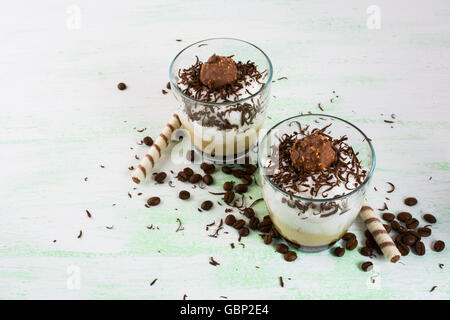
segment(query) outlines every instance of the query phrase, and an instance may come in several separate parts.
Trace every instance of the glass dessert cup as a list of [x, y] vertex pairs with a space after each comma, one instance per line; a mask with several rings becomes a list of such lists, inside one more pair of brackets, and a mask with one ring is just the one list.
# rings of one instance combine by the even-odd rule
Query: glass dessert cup
[[[238, 39], [222, 38], [204, 40], [192, 44], [181, 51], [174, 59], [170, 67], [170, 82], [173, 93], [178, 102], [178, 114], [183, 127], [189, 134], [191, 141], [195, 148], [210, 160], [219, 163], [236, 162], [240, 159], [244, 159], [248, 151], [256, 144], [259, 131], [263, 125], [270, 97], [270, 90], [272, 79], [272, 65], [270, 60], [264, 52], [252, 44]], [[232, 101], [210, 102], [196, 99], [183, 92], [178, 85], [180, 78], [180, 70], [188, 68], [195, 64], [198, 56], [199, 61], [206, 61], [214, 54], [225, 56], [233, 56], [234, 61], [254, 62], [259, 72], [264, 74], [260, 87], [255, 88], [237, 99]]]
[[[363, 204], [366, 191], [375, 168], [375, 154], [371, 142], [362, 131], [350, 123], [337, 117], [317, 114], [307, 114], [289, 118], [284, 120], [272, 127], [259, 143], [258, 158], [263, 195], [264, 200], [274, 225], [283, 237], [292, 242], [300, 245], [300, 250], [308, 252], [318, 252], [326, 249], [345, 234], [357, 217]], [[306, 194], [290, 193], [275, 183], [271, 177], [274, 172], [267, 163], [277, 160], [271, 157], [274, 148], [278, 150], [280, 139], [285, 134], [290, 135], [299, 131], [299, 124], [304, 128], [308, 125], [312, 128], [322, 128], [329, 124], [333, 124], [325, 132], [333, 138], [339, 138], [344, 135], [348, 137], [347, 144], [352, 147], [360, 162], [362, 169], [366, 171], [366, 175], [363, 181], [352, 190], [341, 189], [335, 196], [324, 197], [322, 193], [316, 196]]]

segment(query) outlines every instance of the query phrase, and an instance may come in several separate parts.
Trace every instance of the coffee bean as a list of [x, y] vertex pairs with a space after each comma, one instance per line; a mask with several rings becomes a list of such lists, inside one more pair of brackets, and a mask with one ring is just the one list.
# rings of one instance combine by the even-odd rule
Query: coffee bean
[[234, 226], [233, 225], [236, 221], [236, 219], [234, 215], [230, 214], [228, 215], [227, 215], [225, 219], [225, 223], [230, 226]]
[[297, 258], [297, 257], [296, 253], [292, 251], [289, 251], [284, 254], [284, 259], [289, 262], [295, 261]]
[[160, 202], [160, 198], [158, 197], [151, 197], [147, 200], [147, 204], [150, 206], [155, 206], [159, 204]]
[[245, 237], [249, 235], [249, 229], [246, 227], [241, 227], [243, 228], [239, 229], [239, 235], [243, 237]]
[[248, 191], [248, 186], [245, 184], [240, 184], [236, 185], [235, 189], [237, 193], [242, 194]]
[[204, 177], [203, 175], [203, 181], [206, 185], [210, 185], [213, 184], [214, 180], [212, 176], [208, 174], [207, 173]]
[[406, 245], [400, 242], [399, 242], [397, 243], [396, 244], [397, 248], [402, 256], [407, 256], [409, 254], [410, 250]]
[[157, 183], [162, 184], [167, 176], [168, 175], [164, 172], [159, 172], [159, 173], [155, 175], [154, 179]]
[[376, 249], [376, 245], [377, 247], [375, 240], [372, 238], [367, 238], [365, 242], [366, 246], [372, 249]]
[[391, 226], [393, 230], [397, 231], [399, 230], [401, 226], [399, 222], [395, 220], [391, 222]]
[[276, 251], [280, 253], [284, 254], [288, 252], [288, 246], [284, 244], [278, 244], [276, 247]]
[[227, 191], [224, 196], [223, 200], [228, 204], [229, 204], [234, 200], [235, 194], [233, 191]]
[[247, 185], [251, 185], [253, 181], [251, 176], [245, 176], [241, 178], [242, 183]]
[[275, 238], [277, 239], [281, 237], [280, 233], [272, 226], [272, 228], [269, 232], [269, 234], [273, 237], [271, 238]]
[[407, 206], [412, 206], [416, 205], [418, 201], [417, 200], [417, 199], [413, 197], [409, 197], [405, 199], [404, 202]]
[[202, 176], [200, 174], [196, 173], [194, 174], [189, 178], [189, 182], [193, 184], [195, 184], [199, 182], [202, 178]]
[[355, 236], [355, 238], [351, 238], [351, 239], [347, 241], [346, 245], [346, 249], [349, 250], [354, 250], [357, 246], [358, 242], [356, 238]]
[[233, 177], [234, 175], [235, 177], [240, 179], [241, 178], [246, 174], [246, 172], [242, 170], [238, 169], [234, 169], [236, 170], [232, 170]]
[[263, 217], [264, 222], [265, 221], [269, 221], [271, 224], [272, 222], [270, 215], [267, 215]]
[[245, 208], [243, 212], [243, 213], [246, 217], [250, 219], [251, 218], [255, 215], [255, 213], [253, 209], [251, 208]]
[[383, 224], [384, 227], [388, 234], [389, 233], [390, 233], [392, 229], [391, 225], [385, 224]]
[[176, 177], [179, 181], [184, 182], [188, 180], [188, 176], [182, 171], [180, 171], [177, 175]]
[[409, 231], [408, 232], [408, 233], [416, 238], [416, 240], [421, 240], [421, 236], [417, 231], [411, 230]]
[[259, 231], [265, 233], [270, 231], [271, 230], [271, 226], [272, 224], [268, 222], [263, 220], [264, 221], [261, 221], [258, 225], [258, 227], [257, 227]]
[[368, 247], [362, 247], [360, 251], [361, 255], [370, 257], [372, 254], [372, 250]]
[[404, 222], [412, 218], [412, 215], [410, 213], [406, 212], [401, 212], [397, 215], [397, 219], [402, 222]]
[[373, 268], [373, 263], [369, 261], [368, 262], [364, 262], [361, 266], [361, 269], [365, 272], [371, 271]]
[[117, 85], [117, 86], [119, 90], [125, 90], [127, 87], [125, 83], [122, 82]]
[[201, 208], [206, 211], [210, 210], [213, 206], [213, 202], [209, 200], [204, 201], [201, 205]]
[[154, 145], [153, 144], [153, 139], [151, 137], [147, 136], [143, 139], [144, 144], [148, 146]]
[[404, 227], [405, 226], [400, 226], [398, 230], [396, 230], [400, 233], [404, 233], [408, 232], [408, 228]]
[[416, 243], [417, 239], [413, 236], [410, 234], [408, 233], [404, 235], [401, 240], [403, 244], [410, 246], [412, 246]]
[[369, 230], [367, 228], [364, 233], [366, 238], [373, 238], [373, 237]]
[[268, 245], [272, 243], [272, 236], [269, 234], [268, 234], [264, 236], [264, 242], [267, 246]]
[[343, 241], [344, 240], [347, 241], [353, 238], [356, 238], [355, 234], [348, 232], [346, 233], [342, 236]]
[[445, 243], [443, 241], [439, 240], [435, 242], [433, 246], [433, 250], [437, 252], [439, 252], [443, 251], [445, 247]]
[[195, 151], [193, 150], [189, 150], [191, 151], [188, 151], [186, 155], [186, 159], [191, 162], [194, 162], [195, 160]]
[[436, 219], [433, 215], [429, 214], [425, 214], [423, 217], [425, 221], [429, 222], [427, 223], [432, 223], [432, 224], [436, 223], [437, 220]]
[[252, 175], [257, 169], [258, 168], [254, 165], [250, 164], [245, 167], [245, 171], [246, 171], [248, 175]]
[[183, 200], [186, 200], [190, 198], [190, 193], [188, 191], [184, 190], [183, 190], [179, 192], [179, 198]]
[[249, 222], [249, 227], [253, 230], [254, 230], [258, 229], [259, 221], [258, 217], [255, 216], [251, 218]]
[[421, 237], [426, 237], [430, 236], [432, 232], [430, 228], [426, 227], [422, 227], [417, 230], [417, 231]]
[[237, 229], [241, 229], [245, 224], [245, 221], [243, 219], [239, 219], [238, 221], [237, 219], [233, 225], [233, 228]]
[[395, 218], [395, 215], [391, 213], [384, 213], [382, 216], [383, 219], [388, 222], [392, 222]]
[[418, 227], [419, 225], [419, 221], [416, 219], [414, 218], [410, 218], [412, 219], [409, 219], [405, 222], [406, 226], [410, 229], [414, 229]]
[[206, 174], [211, 174], [215, 172], [215, 166], [213, 164], [203, 163], [200, 166], [200, 167], [205, 173]]
[[423, 242], [421, 241], [417, 241], [415, 245], [415, 253], [420, 256], [421, 256], [425, 254], [425, 247]]
[[234, 183], [233, 181], [228, 181], [224, 183], [223, 188], [225, 191], [229, 191], [233, 189]]
[[183, 172], [189, 177], [193, 175], [194, 173], [194, 172], [191, 168], [187, 167], [183, 169]]
[[231, 168], [227, 166], [223, 166], [222, 168], [222, 172], [224, 172], [226, 174], [230, 174], [232, 173], [232, 169]]
[[335, 256], [340, 257], [342, 257], [344, 255], [345, 251], [345, 249], [341, 247], [336, 247], [334, 251]]

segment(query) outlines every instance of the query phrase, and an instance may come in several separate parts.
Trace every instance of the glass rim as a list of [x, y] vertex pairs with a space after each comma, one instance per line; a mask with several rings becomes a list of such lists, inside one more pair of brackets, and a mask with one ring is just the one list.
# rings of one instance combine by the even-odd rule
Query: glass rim
[[[356, 126], [350, 122], [341, 118], [335, 116], [323, 114], [317, 114], [307, 114], [297, 115], [285, 119], [275, 124], [264, 136], [261, 140], [261, 144], [267, 138], [271, 131], [275, 129], [282, 124], [290, 120], [310, 116], [318, 116], [336, 119], [345, 123], [349, 125], [355, 129], [363, 135], [364, 139], [368, 144], [370, 148], [372, 157], [370, 172], [369, 173], [361, 184], [349, 193], [332, 198], [321, 199], [307, 198], [292, 194], [289, 193], [283, 189], [278, 185], [268, 178], [267, 174], [262, 174], [265, 180], [269, 182], [273, 187], [287, 196], [291, 198], [296, 199], [307, 202], [323, 203], [333, 201], [335, 201], [347, 198], [358, 191], [364, 186], [366, 185], [373, 175], [375, 168], [376, 162], [376, 158], [375, 151], [372, 144], [370, 140], [363, 131]], [[258, 147], [257, 160], [258, 165], [261, 171], [262, 170], [261, 157], [261, 147]]]
[[[225, 105], [231, 105], [245, 102], [254, 98], [263, 92], [271, 83], [273, 75], [273, 67], [270, 59], [265, 52], [255, 45], [247, 41], [235, 38], [210, 38], [208, 39], [201, 40], [187, 46], [180, 51], [174, 58], [171, 63], [169, 69], [169, 78], [171, 86], [177, 92], [186, 98], [192, 101], [206, 105], [218, 106]], [[179, 89], [172, 76], [172, 72], [174, 64], [177, 59], [183, 52], [192, 47], [201, 43], [212, 40], [231, 40], [241, 42], [249, 45], [255, 48], [263, 54], [267, 61], [269, 65], [269, 76], [267, 80], [261, 88], [255, 93], [248, 97], [234, 101], [219, 102], [208, 102], [201, 100], [196, 99], [189, 96], [185, 94]]]

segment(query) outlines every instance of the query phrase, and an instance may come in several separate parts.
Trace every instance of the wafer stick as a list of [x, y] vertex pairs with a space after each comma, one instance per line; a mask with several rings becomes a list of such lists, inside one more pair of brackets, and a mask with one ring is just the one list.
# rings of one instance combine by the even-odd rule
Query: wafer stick
[[153, 144], [149, 149], [147, 153], [136, 169], [132, 172], [131, 177], [134, 182], [138, 184], [145, 180], [148, 175], [149, 175], [151, 170], [155, 167], [156, 162], [161, 158], [162, 153], [167, 147], [169, 145], [172, 133], [181, 126], [180, 120], [177, 114], [174, 114], [164, 128]]
[[400, 260], [401, 255], [395, 244], [384, 227], [382, 223], [373, 210], [368, 204], [366, 200], [359, 214], [362, 219], [366, 225], [369, 231], [372, 235], [385, 256], [389, 261], [394, 263]]

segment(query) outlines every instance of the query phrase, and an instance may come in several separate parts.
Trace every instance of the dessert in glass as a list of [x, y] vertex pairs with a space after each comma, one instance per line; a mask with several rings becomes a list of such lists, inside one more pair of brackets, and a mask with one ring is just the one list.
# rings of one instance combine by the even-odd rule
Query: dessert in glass
[[369, 138], [358, 128], [345, 120], [331, 116], [316, 114], [306, 114], [289, 118], [275, 125], [260, 141], [258, 155], [263, 196], [271, 218], [276, 228], [284, 238], [299, 245], [301, 250], [308, 252], [317, 252], [327, 248], [345, 234], [358, 215], [364, 201], [365, 194], [375, 167], [375, 153]]
[[179, 104], [178, 114], [183, 127], [189, 134], [193, 145], [208, 158], [216, 162], [229, 162], [244, 158], [251, 147], [256, 144], [259, 131], [263, 125], [270, 96], [270, 87], [272, 79], [272, 68], [271, 61], [264, 52], [252, 44], [241, 40], [225, 38], [218, 38], [200, 41], [185, 48], [175, 57], [170, 67], [170, 83], [174, 94]]

